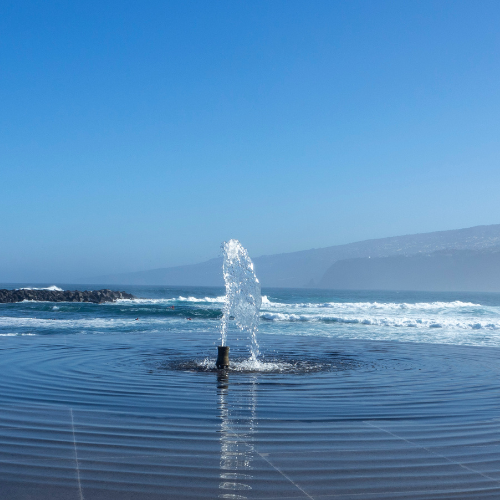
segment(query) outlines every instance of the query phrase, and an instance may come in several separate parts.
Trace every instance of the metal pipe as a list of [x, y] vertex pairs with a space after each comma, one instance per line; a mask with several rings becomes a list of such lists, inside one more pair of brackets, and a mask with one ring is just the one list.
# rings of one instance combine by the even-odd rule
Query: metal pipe
[[216, 364], [217, 369], [224, 369], [229, 368], [229, 346], [218, 346], [218, 354]]

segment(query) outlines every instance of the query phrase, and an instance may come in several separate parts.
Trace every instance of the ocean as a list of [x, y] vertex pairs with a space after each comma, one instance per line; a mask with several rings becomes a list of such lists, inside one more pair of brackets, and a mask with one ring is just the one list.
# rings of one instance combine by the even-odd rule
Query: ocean
[[[232, 367], [226, 371], [217, 371], [214, 365], [220, 338], [224, 292], [223, 288], [48, 284], [33, 287], [57, 286], [63, 289], [121, 289], [140, 298], [105, 304], [26, 302], [0, 305], [0, 490], [2, 498], [150, 499], [171, 498], [351, 498], [498, 498], [500, 494], [500, 294], [351, 291], [303, 289], [263, 289], [257, 340], [259, 352], [258, 362], [250, 362], [250, 335], [230, 321], [227, 336]], [[30, 287], [8, 283], [2, 288]]]

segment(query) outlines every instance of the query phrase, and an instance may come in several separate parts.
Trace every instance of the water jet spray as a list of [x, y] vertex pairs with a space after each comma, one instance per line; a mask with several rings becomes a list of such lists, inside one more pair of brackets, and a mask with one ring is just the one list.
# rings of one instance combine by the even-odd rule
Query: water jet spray
[[246, 250], [238, 240], [232, 239], [221, 245], [223, 253], [223, 275], [225, 283], [226, 292], [221, 323], [221, 344], [218, 348], [218, 354], [216, 365], [218, 369], [224, 369], [229, 367], [229, 348], [226, 344], [228, 324], [230, 319], [234, 319], [238, 328], [249, 333], [251, 340], [251, 360], [256, 361], [259, 354], [259, 348], [256, 336], [258, 328], [260, 306], [262, 302], [260, 284], [255, 274], [253, 264]]

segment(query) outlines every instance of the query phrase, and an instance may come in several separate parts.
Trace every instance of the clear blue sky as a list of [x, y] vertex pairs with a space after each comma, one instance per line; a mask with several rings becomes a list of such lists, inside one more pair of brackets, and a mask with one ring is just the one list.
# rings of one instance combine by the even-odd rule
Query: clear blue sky
[[378, 237], [500, 223], [500, 1], [292, 1], [125, 1], [5, 1], [0, 2], [0, 281], [70, 281], [82, 277], [198, 262], [217, 255], [221, 240], [239, 238], [253, 256], [320, 247]]

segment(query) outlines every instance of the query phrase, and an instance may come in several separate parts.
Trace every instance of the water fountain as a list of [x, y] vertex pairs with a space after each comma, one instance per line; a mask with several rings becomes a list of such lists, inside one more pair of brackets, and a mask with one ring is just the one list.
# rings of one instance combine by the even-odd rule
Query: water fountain
[[221, 245], [223, 253], [223, 275], [226, 289], [226, 293], [221, 324], [221, 344], [218, 348], [218, 354], [216, 363], [217, 369], [224, 369], [229, 367], [229, 346], [226, 345], [229, 320], [233, 318], [238, 328], [249, 333], [251, 340], [251, 361], [256, 361], [259, 354], [259, 348], [256, 337], [258, 328], [259, 312], [262, 301], [261, 297], [260, 284], [255, 274], [253, 264], [246, 250], [238, 240], [232, 239]]

